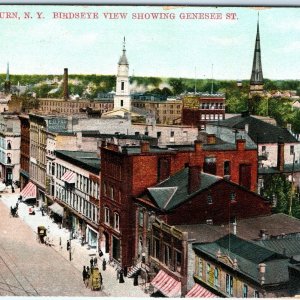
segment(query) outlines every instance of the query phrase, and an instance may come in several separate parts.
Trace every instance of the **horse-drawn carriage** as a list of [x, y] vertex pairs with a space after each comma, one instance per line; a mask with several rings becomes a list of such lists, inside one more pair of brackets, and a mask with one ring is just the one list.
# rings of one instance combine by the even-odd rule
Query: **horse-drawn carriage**
[[91, 288], [91, 290], [101, 290], [102, 284], [102, 276], [100, 272], [98, 267], [94, 267], [90, 269], [89, 285]]

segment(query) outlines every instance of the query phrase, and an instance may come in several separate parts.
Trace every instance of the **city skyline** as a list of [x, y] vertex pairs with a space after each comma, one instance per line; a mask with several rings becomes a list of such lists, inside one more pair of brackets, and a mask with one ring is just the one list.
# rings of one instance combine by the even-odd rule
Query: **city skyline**
[[[126, 36], [126, 47], [130, 68], [130, 75], [141, 76], [175, 77], [205, 79], [213, 77], [215, 79], [239, 80], [250, 79], [255, 42], [257, 19], [257, 10], [253, 8], [221, 7], [185, 7], [107, 6], [27, 6], [1, 6], [2, 12], [18, 12], [19, 19], [0, 18], [2, 45], [0, 52], [0, 71], [5, 74], [7, 61], [10, 63], [10, 74], [62, 74], [64, 66], [68, 68], [70, 74], [93, 74], [114, 75], [117, 71], [117, 63], [122, 51], [123, 37]], [[275, 79], [299, 79], [300, 37], [299, 8], [268, 8], [260, 10], [260, 32], [264, 78]], [[93, 19], [61, 19], [54, 17], [54, 12], [71, 13], [90, 13], [99, 16]], [[201, 13], [218, 14], [223, 19], [187, 19], [190, 13], [197, 13], [198, 18]], [[118, 13], [127, 14], [125, 19], [109, 19], [109, 13]], [[160, 13], [167, 19], [153, 20], [151, 13]], [[236, 19], [226, 19], [227, 13], [236, 14]], [[23, 19], [25, 12], [30, 12], [32, 19]], [[37, 13], [43, 13], [41, 20], [36, 17]], [[137, 18], [150, 16], [149, 20]]]

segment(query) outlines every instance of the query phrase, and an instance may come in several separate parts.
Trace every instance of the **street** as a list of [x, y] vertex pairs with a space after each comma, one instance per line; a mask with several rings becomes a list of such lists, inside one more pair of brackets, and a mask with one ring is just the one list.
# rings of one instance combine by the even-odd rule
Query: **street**
[[96, 291], [93, 292], [85, 287], [82, 280], [81, 274], [72, 264], [50, 247], [37, 243], [35, 233], [19, 218], [14, 218], [10, 217], [8, 208], [0, 201], [0, 295], [5, 296], [105, 296], [104, 292]]

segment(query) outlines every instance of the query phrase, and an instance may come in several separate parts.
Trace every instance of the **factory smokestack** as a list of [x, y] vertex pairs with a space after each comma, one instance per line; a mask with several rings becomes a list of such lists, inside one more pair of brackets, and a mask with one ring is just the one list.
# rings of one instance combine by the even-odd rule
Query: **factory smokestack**
[[63, 96], [64, 100], [68, 100], [69, 98], [68, 83], [68, 68], [64, 68], [63, 84]]

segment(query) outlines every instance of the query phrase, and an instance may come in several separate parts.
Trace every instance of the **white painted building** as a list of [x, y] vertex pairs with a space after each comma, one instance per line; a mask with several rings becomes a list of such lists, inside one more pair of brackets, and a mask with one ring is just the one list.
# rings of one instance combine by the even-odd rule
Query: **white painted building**
[[0, 176], [1, 180], [5, 180], [6, 183], [10, 183], [15, 181], [19, 181], [20, 173], [20, 141], [21, 137], [20, 130], [20, 121], [17, 115], [12, 113], [2, 113], [0, 116]]

